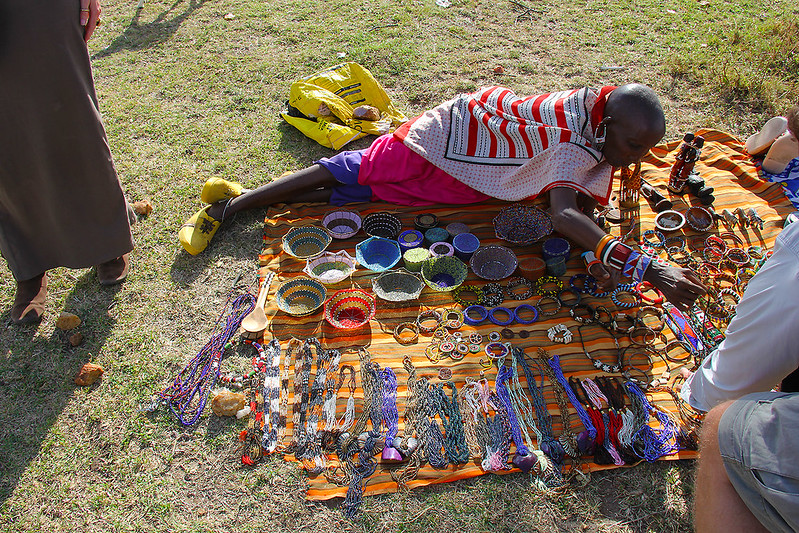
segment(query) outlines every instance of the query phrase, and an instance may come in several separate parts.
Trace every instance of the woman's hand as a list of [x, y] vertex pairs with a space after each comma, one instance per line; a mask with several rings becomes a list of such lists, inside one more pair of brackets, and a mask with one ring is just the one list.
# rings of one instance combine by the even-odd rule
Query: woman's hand
[[653, 261], [645, 273], [644, 279], [652, 284], [661, 291], [665, 298], [683, 312], [689, 310], [699, 296], [706, 294], [707, 290], [698, 278], [695, 273], [688, 269], [664, 265]]
[[102, 10], [100, 5], [99, 0], [80, 0], [80, 25], [84, 27], [84, 39], [87, 43], [94, 31], [100, 22], [100, 15]]

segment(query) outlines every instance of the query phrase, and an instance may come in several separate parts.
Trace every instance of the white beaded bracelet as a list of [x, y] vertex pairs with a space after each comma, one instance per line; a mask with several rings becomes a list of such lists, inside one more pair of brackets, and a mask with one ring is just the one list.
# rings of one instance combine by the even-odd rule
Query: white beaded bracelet
[[547, 330], [548, 337], [551, 342], [556, 342], [566, 344], [572, 342], [572, 334], [568, 327], [563, 324], [557, 324]]

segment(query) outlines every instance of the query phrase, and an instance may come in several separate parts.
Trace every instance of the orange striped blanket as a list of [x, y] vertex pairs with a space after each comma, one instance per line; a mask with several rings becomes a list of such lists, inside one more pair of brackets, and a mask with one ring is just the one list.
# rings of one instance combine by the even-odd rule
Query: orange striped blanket
[[[401, 360], [410, 355], [418, 375], [437, 383], [438, 368], [447, 365], [458, 388], [464, 385], [467, 377], [478, 378], [483, 371], [493, 387], [497, 368], [485, 369], [480, 364], [481, 356], [469, 354], [457, 362], [448, 360], [433, 364], [423, 353], [431, 338], [421, 334], [417, 343], [409, 346], [400, 346], [392, 336], [392, 329], [399, 323], [415, 319], [422, 309], [459, 307], [448, 293], [441, 293], [425, 288], [419, 300], [412, 305], [399, 305], [379, 300], [375, 317], [367, 326], [354, 330], [337, 330], [325, 321], [321, 311], [303, 318], [295, 318], [278, 311], [271, 297], [266, 310], [272, 318], [266, 336], [280, 339], [284, 347], [290, 338], [318, 337], [325, 347], [343, 350], [341, 365], [351, 364], [358, 368], [357, 348], [367, 347], [373, 361], [396, 372], [398, 384], [399, 435], [403, 434], [405, 405], [408, 395], [407, 376]], [[778, 185], [761, 180], [738, 139], [720, 132], [707, 130], [699, 132], [707, 138], [701, 161], [695, 166], [708, 185], [715, 188], [716, 212], [741, 206], [754, 207], [766, 223], [763, 229], [735, 227], [734, 232], [747, 246], [758, 245], [770, 248], [786, 217], [793, 209]], [[319, 223], [329, 205], [278, 205], [270, 209], [265, 222], [263, 249], [259, 259], [263, 272], [276, 272], [278, 283], [301, 275], [305, 263], [286, 254], [281, 247], [281, 237], [294, 226]], [[559, 323], [575, 328], [576, 324], [565, 309], [527, 326], [511, 326], [516, 330], [527, 329], [531, 333], [525, 340], [516, 336], [512, 342], [534, 358], [540, 346], [551, 355], [559, 354], [565, 375], [583, 378], [601, 375], [586, 357], [576, 336], [570, 344], [553, 344], [547, 337], [547, 329]], [[498, 201], [482, 205], [466, 206], [441, 206], [423, 209], [437, 215], [443, 224], [462, 221], [485, 244], [505, 244], [494, 235], [492, 219], [505, 204]], [[408, 484], [410, 488], [483, 475], [479, 460], [471, 460], [465, 464], [437, 470], [425, 464]], [[642, 165], [642, 177], [668, 196], [665, 186], [677, 143], [655, 147]], [[614, 361], [617, 352], [613, 340], [599, 328], [584, 330], [585, 347], [593, 357], [609, 362]], [[645, 371], [649, 380], [668, 375], [672, 384], [681, 366], [662, 358], [650, 358], [643, 353], [633, 356], [635, 365]], [[366, 479], [365, 494], [392, 492], [399, 488], [390, 475], [396, 466], [379, 464], [375, 473]], [[307, 498], [317, 500], [343, 496], [348, 488], [330, 482], [323, 474], [311, 477]], [[390, 211], [399, 216], [406, 228], [410, 228], [420, 208], [404, 208], [386, 204], [357, 205], [362, 216], [379, 211]], [[632, 236], [639, 240], [643, 231], [654, 228], [654, 212], [642, 197], [632, 214], [640, 221]], [[561, 433], [560, 413], [551, 384], [545, 381], [544, 393], [556, 437]], [[360, 267], [351, 278], [328, 290], [329, 297], [335, 289], [357, 286], [371, 290], [370, 278], [374, 275]], [[650, 401], [657, 408], [676, 414], [677, 408], [671, 395], [662, 392], [650, 395]], [[333, 242], [329, 251], [345, 249], [354, 256], [354, 246], [366, 236], [360, 234], [346, 240]], [[564, 281], [570, 276], [585, 271], [578, 251], [573, 249]], [[520, 259], [541, 254], [541, 243], [527, 247], [512, 246]], [[683, 197], [670, 195], [676, 210], [683, 211], [698, 200], [687, 194]], [[460, 328], [465, 333], [476, 331], [486, 336], [497, 327], [487, 322], [478, 326]], [[287, 434], [283, 444], [291, 442], [293, 391], [290, 386]], [[587, 296], [585, 301], [592, 305], [604, 305], [615, 312], [616, 308], [609, 298], [600, 299]], [[697, 452], [685, 450], [663, 459], [688, 459], [697, 457]], [[345, 386], [337, 401], [337, 416], [343, 416], [346, 402]], [[584, 462], [582, 468], [592, 471], [616, 467]], [[572, 409], [572, 429], [576, 433], [584, 429]], [[363, 392], [359, 383], [354, 396], [359, 409], [363, 401]], [[627, 233], [627, 224], [610, 229], [616, 235]], [[466, 284], [485, 284], [470, 272]], [[698, 234], [686, 226], [680, 233], [689, 238]], [[665, 328], [663, 343], [674, 339], [673, 334]], [[710, 232], [720, 233], [728, 230], [722, 226]], [[297, 460], [291, 455], [286, 455], [286, 460]], [[524, 374], [520, 372], [520, 379], [524, 385]], [[526, 303], [536, 303], [536, 296]]]

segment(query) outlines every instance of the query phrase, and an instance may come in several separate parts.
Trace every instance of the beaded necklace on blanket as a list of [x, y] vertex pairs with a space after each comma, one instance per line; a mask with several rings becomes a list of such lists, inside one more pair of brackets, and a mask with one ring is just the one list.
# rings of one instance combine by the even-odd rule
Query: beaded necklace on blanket
[[[464, 434], [462, 417], [459, 405], [457, 399], [457, 389], [452, 381], [447, 381], [437, 386], [435, 392], [438, 402], [438, 409], [445, 434], [444, 446], [449, 462], [453, 464], [462, 464], [467, 462], [469, 458], [469, 451]], [[449, 396], [444, 391], [445, 386], [450, 388], [451, 392]]]
[[307, 416], [307, 409], [309, 398], [309, 388], [310, 372], [312, 367], [313, 361], [309, 343], [306, 340], [299, 349], [295, 360], [294, 375], [294, 395], [293, 418], [293, 439], [289, 449], [290, 453], [298, 453], [302, 452], [307, 439], [305, 431], [305, 424]]
[[[403, 359], [403, 365], [408, 374], [407, 384], [408, 396], [405, 413], [405, 431], [403, 436], [400, 440], [400, 451], [406, 455], [407, 460], [407, 466], [390, 472], [392, 479], [397, 483], [399, 488], [407, 488], [407, 482], [416, 478], [421, 467], [424, 454], [424, 444], [417, 430], [421, 427], [420, 414], [420, 404], [422, 393], [421, 389], [423, 385], [417, 377], [415, 368], [410, 357], [406, 355]], [[417, 438], [417, 445], [412, 451], [408, 444], [410, 438]]]
[[[539, 386], [533, 373], [532, 370], [526, 360], [527, 355], [522, 352], [518, 360], [524, 371], [531, 397], [532, 397], [538, 423], [540, 426], [539, 448], [560, 468], [563, 463], [565, 452], [559, 442], [555, 439], [552, 427], [552, 421], [548, 411], [546, 402], [543, 397], [543, 391], [544, 381], [542, 372], [541, 385]], [[536, 364], [541, 372], [541, 368]]]
[[278, 386], [278, 369], [280, 354], [280, 346], [279, 341], [273, 339], [265, 348], [255, 341], [245, 340], [243, 343], [252, 345], [257, 350], [257, 355], [253, 357], [252, 364], [255, 370], [249, 379], [250, 413], [247, 429], [241, 434], [244, 445], [242, 456], [242, 462], [247, 465], [252, 465], [266, 453], [272, 453], [277, 445], [277, 434], [279, 421], [278, 410], [279, 391]]
[[159, 398], [147, 410], [155, 410], [159, 403], [168, 405], [172, 412], [184, 426], [190, 426], [196, 423], [203, 411], [210, 393], [216, 384], [221, 371], [220, 362], [225, 348], [229, 345], [229, 341], [238, 329], [244, 317], [254, 308], [255, 299], [251, 294], [247, 293], [234, 298], [232, 294], [228, 298], [223, 311], [218, 318], [216, 325], [224, 318], [224, 328], [215, 334], [164, 390], [158, 393]]
[[278, 339], [272, 339], [264, 351], [265, 359], [263, 369], [264, 377], [263, 384], [264, 416], [264, 426], [261, 446], [269, 453], [273, 453], [278, 446], [278, 435], [280, 430], [279, 401], [279, 368], [281, 351]]
[[497, 472], [513, 468], [508, 463], [508, 457], [510, 448], [511, 436], [511, 428], [508, 419], [508, 412], [503, 403], [493, 390], [489, 395], [489, 400], [495, 407], [496, 413], [494, 417], [487, 417], [487, 424], [488, 432], [491, 441], [491, 445], [487, 447], [486, 457], [482, 461], [481, 466], [484, 471]]
[[[620, 466], [625, 464], [619, 455], [611, 437], [614, 427], [614, 423], [612, 422], [608, 411], [603, 411], [602, 402], [609, 403], [607, 398], [590, 378], [582, 379], [582, 385], [585, 392], [594, 409], [589, 412], [597, 428], [601, 427], [604, 429], [603, 434], [598, 434], [598, 444], [601, 444], [608, 453], [614, 465]], [[619, 433], [617, 427], [615, 433]]]
[[278, 433], [277, 438], [278, 446], [282, 445], [286, 433], [287, 425], [287, 420], [289, 393], [289, 385], [291, 369], [291, 365], [294, 347], [301, 344], [301, 341], [295, 338], [291, 338], [287, 345], [284, 357], [283, 366], [283, 370], [280, 383], [280, 399]]
[[[665, 455], [673, 453], [677, 450], [676, 437], [678, 430], [677, 425], [668, 414], [650, 405], [645, 395], [636, 384], [629, 381], [625, 383], [631, 401], [631, 407], [636, 413], [636, 420], [640, 422], [640, 425], [633, 435], [632, 442], [635, 453], [648, 462], [652, 462]], [[653, 429], [647, 424], [650, 414], [654, 415], [661, 424], [659, 428]]]
[[397, 436], [399, 416], [396, 402], [397, 394], [397, 379], [393, 370], [389, 367], [384, 367], [380, 373], [382, 384], [381, 404], [382, 420], [386, 427], [385, 446], [393, 446], [394, 438]]
[[490, 443], [486, 423], [486, 417], [489, 413], [488, 399], [490, 390], [487, 379], [483, 378], [477, 381], [467, 376], [466, 383], [461, 389], [459, 396], [461, 410], [464, 415], [464, 432], [471, 456], [478, 458], [484, 457], [486, 448]]

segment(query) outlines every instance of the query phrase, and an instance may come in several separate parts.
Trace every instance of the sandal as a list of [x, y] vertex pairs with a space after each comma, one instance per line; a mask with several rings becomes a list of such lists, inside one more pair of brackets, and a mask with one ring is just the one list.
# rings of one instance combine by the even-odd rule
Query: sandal
[[221, 224], [221, 221], [215, 219], [207, 214], [208, 209], [212, 206], [207, 206], [194, 214], [179, 230], [179, 238], [180, 242], [186, 251], [192, 255], [197, 255], [206, 248]]
[[46, 272], [41, 275], [22, 282], [18, 281], [14, 302], [10, 314], [12, 321], [17, 324], [32, 324], [40, 321], [44, 312], [47, 293], [48, 278]]
[[772, 118], [766, 122], [759, 132], [749, 137], [745, 143], [745, 150], [752, 156], [762, 155], [772, 144], [772, 143], [786, 131], [788, 123], [786, 117], [780, 116]]
[[230, 199], [241, 195], [243, 191], [242, 185], [222, 179], [223, 178], [212, 177], [206, 181], [201, 192], [201, 201], [205, 203], [211, 204]]

